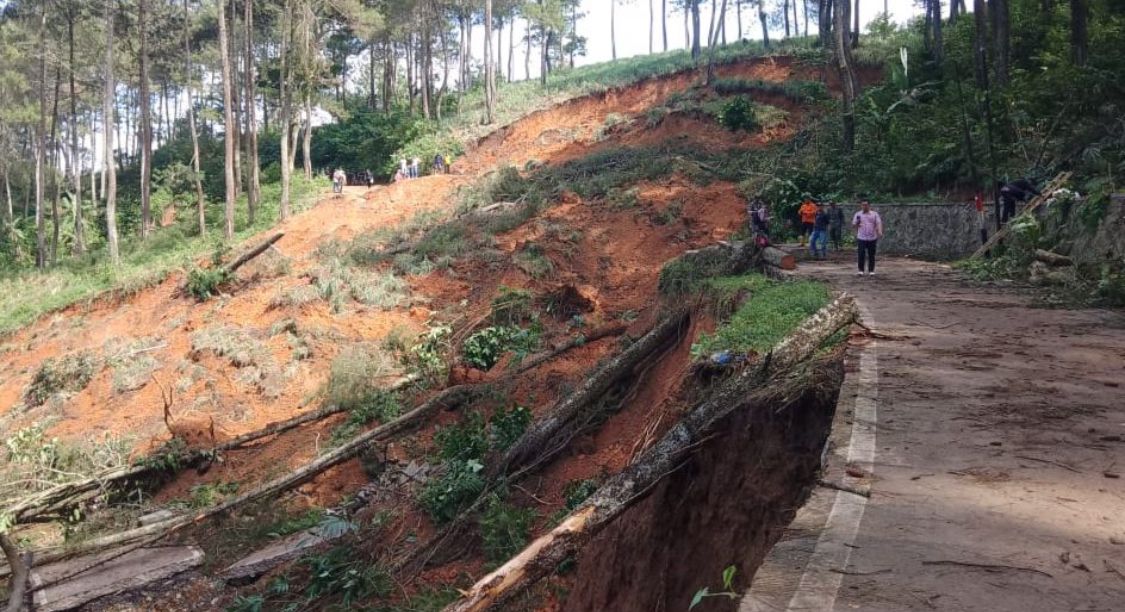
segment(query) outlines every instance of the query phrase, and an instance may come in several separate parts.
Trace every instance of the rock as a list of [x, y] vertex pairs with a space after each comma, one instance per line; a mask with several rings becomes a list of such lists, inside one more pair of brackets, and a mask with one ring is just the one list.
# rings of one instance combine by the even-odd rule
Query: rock
[[[35, 610], [45, 612], [73, 609], [99, 598], [139, 588], [160, 580], [164, 580], [203, 564], [204, 554], [199, 548], [192, 546], [170, 546], [172, 547], [140, 548], [115, 558], [117, 551], [110, 551], [48, 565], [33, 569], [30, 580]], [[57, 584], [50, 583], [77, 572], [82, 572]], [[103, 564], [97, 565], [99, 560], [110, 559]]]

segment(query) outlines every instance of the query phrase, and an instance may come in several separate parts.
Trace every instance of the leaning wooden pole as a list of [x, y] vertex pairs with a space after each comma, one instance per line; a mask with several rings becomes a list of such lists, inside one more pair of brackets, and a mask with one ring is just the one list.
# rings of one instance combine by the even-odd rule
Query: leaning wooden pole
[[[558, 564], [581, 549], [582, 545], [599, 532], [676, 468], [708, 434], [717, 422], [733, 412], [757, 406], [789, 405], [816, 386], [816, 373], [809, 369], [798, 370], [794, 367], [807, 359], [836, 332], [856, 320], [856, 307], [853, 298], [843, 295], [821, 310], [774, 348], [757, 367], [726, 380], [714, 394], [673, 427], [654, 445], [648, 449], [629, 467], [610, 479], [556, 528], [536, 540], [515, 557], [477, 582], [457, 601], [445, 608], [445, 612], [482, 612], [498, 606], [557, 568]], [[774, 384], [761, 387], [762, 377], [770, 377]]]

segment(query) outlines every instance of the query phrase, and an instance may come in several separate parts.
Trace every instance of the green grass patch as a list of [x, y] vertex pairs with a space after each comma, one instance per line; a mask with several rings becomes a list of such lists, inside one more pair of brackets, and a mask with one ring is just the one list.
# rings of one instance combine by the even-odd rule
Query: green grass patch
[[47, 358], [36, 371], [24, 395], [25, 403], [28, 407], [40, 406], [57, 393], [75, 393], [85, 388], [101, 366], [100, 362], [90, 351], [81, 351], [58, 358]]
[[711, 281], [719, 290], [727, 292], [745, 290], [751, 292], [751, 297], [733, 313], [729, 320], [713, 333], [703, 335], [693, 346], [693, 354], [698, 356], [726, 350], [738, 353], [765, 353], [810, 316], [829, 302], [830, 296], [828, 289], [824, 284], [812, 281], [774, 282], [766, 280], [759, 275], [749, 275], [744, 277], [727, 277]]

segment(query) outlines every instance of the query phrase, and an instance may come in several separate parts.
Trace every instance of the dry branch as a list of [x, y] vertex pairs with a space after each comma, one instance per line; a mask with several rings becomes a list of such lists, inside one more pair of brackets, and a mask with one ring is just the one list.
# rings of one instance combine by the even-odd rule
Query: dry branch
[[[778, 344], [757, 368], [724, 381], [712, 395], [667, 432], [656, 444], [644, 451], [635, 462], [612, 478], [553, 530], [535, 541], [518, 555], [479, 581], [456, 602], [446, 608], [446, 612], [484, 611], [494, 607], [554, 570], [560, 562], [580, 549], [582, 545], [648, 492], [663, 478], [673, 472], [719, 421], [733, 412], [757, 406], [788, 406], [810, 391], [816, 392], [828, 387], [814, 369], [796, 369], [797, 365], [812, 356], [829, 337], [852, 322], [857, 315], [853, 298], [841, 296], [819, 311], [797, 330]], [[762, 386], [769, 373], [774, 373], [770, 385]]]
[[571, 350], [608, 337], [622, 335], [628, 328], [627, 324], [615, 324], [602, 327], [582, 336], [570, 340], [557, 346], [549, 352], [532, 356], [522, 362], [512, 374], [522, 374]]

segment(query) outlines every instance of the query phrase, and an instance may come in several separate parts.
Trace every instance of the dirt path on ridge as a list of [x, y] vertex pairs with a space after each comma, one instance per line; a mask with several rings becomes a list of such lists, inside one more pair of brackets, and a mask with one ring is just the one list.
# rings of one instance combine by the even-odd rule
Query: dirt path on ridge
[[[850, 255], [844, 260], [805, 263], [801, 274], [824, 279], [858, 297], [870, 327], [893, 338], [876, 340], [875, 360], [860, 361], [860, 380], [873, 373], [877, 382], [875, 440], [871, 494], [853, 542], [845, 542], [844, 567], [808, 567], [797, 596], [773, 599], [782, 609], [855, 610], [1109, 611], [1125, 609], [1125, 430], [1125, 315], [1101, 310], [1054, 310], [1031, 307], [1027, 291], [971, 285], [948, 266], [900, 259], [881, 260], [878, 277], [856, 277]], [[805, 553], [822, 548], [835, 537], [813, 534]], [[828, 529], [839, 531], [844, 513], [834, 511]], [[804, 571], [789, 569], [790, 588]], [[762, 609], [744, 600], [741, 610]], [[810, 538], [795, 528], [792, 539]]]

